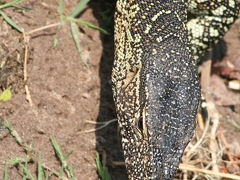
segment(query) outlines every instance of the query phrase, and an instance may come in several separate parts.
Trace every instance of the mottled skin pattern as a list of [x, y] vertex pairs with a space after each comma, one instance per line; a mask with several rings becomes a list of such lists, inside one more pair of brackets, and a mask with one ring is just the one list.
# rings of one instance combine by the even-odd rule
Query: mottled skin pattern
[[[236, 18], [237, 4], [234, 0], [224, 0], [200, 1], [189, 2], [185, 0], [118, 0], [116, 5], [114, 41], [115, 41], [115, 56], [114, 65], [112, 73], [113, 93], [120, 130], [122, 138], [122, 147], [124, 152], [125, 162], [128, 174], [130, 180], [137, 180], [152, 179], [156, 180], [163, 179], [172, 179], [178, 167], [179, 162], [185, 148], [192, 137], [196, 124], [195, 119], [201, 95], [197, 70], [198, 59], [212, 47], [227, 31]], [[188, 9], [194, 14], [204, 17], [207, 13], [206, 19], [207, 23], [200, 18], [196, 20], [192, 19], [188, 21], [187, 13]], [[203, 12], [200, 14], [196, 9], [198, 8]], [[213, 27], [204, 27], [207, 25], [213, 25]], [[220, 19], [226, 16], [225, 20]], [[214, 3], [219, 3], [218, 7]], [[199, 28], [200, 24], [203, 31]]]
[[188, 11], [196, 17], [188, 21], [187, 26], [191, 43], [193, 46], [193, 52], [194, 58], [198, 64], [201, 57], [205, 55], [207, 51], [211, 50], [226, 33], [237, 18], [239, 14], [239, 5], [237, 0], [190, 0], [189, 2]]

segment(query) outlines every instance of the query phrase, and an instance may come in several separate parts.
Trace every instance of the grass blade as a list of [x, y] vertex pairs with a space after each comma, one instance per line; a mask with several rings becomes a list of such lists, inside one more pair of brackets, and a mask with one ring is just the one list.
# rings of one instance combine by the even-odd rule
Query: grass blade
[[64, 11], [64, 9], [63, 0], [60, 0], [59, 5], [58, 11], [60, 15], [62, 15]]
[[110, 174], [109, 173], [107, 167], [104, 167], [104, 175], [103, 179], [106, 180], [111, 180]]
[[54, 47], [56, 47], [58, 43], [58, 39], [56, 38], [54, 38], [54, 44], [53, 42]]
[[7, 180], [8, 178], [8, 165], [5, 166], [4, 175], [4, 180]]
[[83, 9], [90, 0], [81, 0], [81, 2], [77, 4], [77, 5], [71, 13], [70, 16], [72, 17], [76, 17]]
[[32, 10], [27, 8], [15, 6], [13, 5], [12, 7], [16, 9], [23, 10], [21, 11], [31, 12]]
[[55, 137], [53, 136], [51, 139], [53, 146], [61, 162], [65, 160], [64, 159], [60, 149], [58, 145]]
[[43, 169], [44, 179], [47, 180], [48, 180], [48, 179], [50, 175], [48, 169]]
[[9, 24], [13, 27], [20, 32], [23, 32], [23, 30], [9, 18], [4, 12], [0, 10], [0, 13], [8, 24]]
[[63, 175], [64, 168], [62, 164], [59, 174], [59, 177], [62, 177]]
[[61, 29], [64, 24], [64, 22], [63, 18], [60, 17], [60, 25], [59, 23], [56, 33], [55, 37], [56, 36], [54, 39], [54, 47], [56, 47], [58, 43], [58, 33], [59, 33]]
[[79, 39], [79, 33], [77, 25], [74, 23], [70, 23], [71, 32], [76, 46], [81, 59], [82, 59], [82, 61], [87, 68], [88, 66], [88, 65], [85, 59], [83, 58], [80, 46]]
[[39, 155], [38, 166], [38, 180], [42, 180], [42, 163], [41, 154], [39, 151]]
[[74, 179], [73, 176], [74, 176], [73, 173], [73, 168], [71, 163], [68, 167], [69, 170], [71, 175], [72, 179]]
[[34, 178], [29, 171], [25, 166], [22, 165], [24, 164], [19, 163], [20, 166], [24, 169], [24, 173], [26, 173], [28, 177], [32, 180], [36, 180]]
[[102, 180], [111, 180], [111, 178], [109, 173], [107, 167], [103, 166], [100, 160], [100, 157], [98, 152], [97, 151], [96, 159], [97, 171]]
[[24, 140], [23, 142], [23, 140], [19, 135], [12, 127], [12, 126], [11, 122], [10, 122], [6, 120], [4, 122], [4, 126], [8, 129], [11, 135], [16, 139], [17, 143], [19, 143], [22, 147], [23, 145]]
[[73, 152], [73, 150], [69, 152], [64, 156], [64, 160], [66, 160]]
[[6, 8], [14, 5], [24, 1], [25, 0], [16, 0], [8, 3], [6, 3], [2, 5], [0, 5], [0, 9]]
[[103, 170], [101, 162], [100, 163], [100, 158], [99, 153], [97, 153], [96, 160], [97, 169], [98, 173], [100, 176], [101, 177], [103, 177]]
[[54, 40], [54, 47], [56, 47], [58, 43], [58, 34], [64, 24], [64, 19], [62, 13], [63, 15], [64, 9], [64, 5], [63, 0], [60, 0], [59, 5], [58, 11], [60, 15], [60, 24], [58, 26]]
[[16, 164], [21, 162], [22, 161], [16, 160], [15, 160], [8, 158], [4, 158], [4, 160], [9, 162], [13, 164]]
[[[24, 169], [23, 180], [27, 180], [27, 174], [25, 170]], [[26, 157], [25, 160], [25, 166], [24, 166], [27, 170], [28, 166], [28, 162]]]
[[26, 157], [25, 164], [26, 165], [23, 165], [21, 160], [15, 160], [7, 158], [3, 159], [13, 164], [17, 164], [23, 168], [24, 172], [24, 177], [26, 173], [26, 175], [32, 180], [35, 180], [33, 176], [31, 174], [27, 168], [27, 163], [28, 161]]
[[105, 34], [109, 34], [105, 29], [101, 28], [90, 23], [82, 20], [76, 19], [71, 17], [67, 17], [67, 21], [68, 20], [75, 23], [79, 24], [84, 25], [93, 29], [99, 30], [101, 32]]
[[69, 165], [68, 167], [66, 160], [65, 162], [66, 158], [74, 151], [72, 151], [68, 153], [66, 154], [68, 155], [63, 156], [60, 149], [58, 144], [57, 143], [56, 138], [53, 136], [51, 139], [54, 149], [57, 155], [60, 160], [61, 164], [61, 168], [59, 173], [56, 175], [61, 178], [63, 177], [64, 170], [66, 173], [68, 178], [69, 177], [73, 177], [73, 173], [72, 175], [71, 172], [69, 169]]

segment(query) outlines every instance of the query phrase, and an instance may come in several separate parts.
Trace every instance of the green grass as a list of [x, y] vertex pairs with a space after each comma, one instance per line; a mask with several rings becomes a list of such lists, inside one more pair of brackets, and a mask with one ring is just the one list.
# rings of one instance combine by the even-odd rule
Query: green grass
[[[18, 166], [20, 171], [22, 170], [22, 180], [28, 180], [26, 179], [36, 180], [35, 177], [37, 177], [37, 180], [49, 179], [52, 175], [56, 176], [60, 179], [75, 180], [72, 164], [68, 164], [66, 160], [72, 153], [74, 151], [71, 151], [65, 155], [63, 155], [57, 142], [55, 137], [51, 138], [52, 145], [61, 164], [61, 168], [57, 171], [47, 168], [42, 162], [42, 153], [35, 148], [34, 148], [32, 143], [28, 145], [19, 135], [17, 131], [15, 131], [10, 122], [5, 120], [4, 125], [9, 131], [11, 135], [15, 138], [16, 142], [21, 146], [26, 154], [24, 157], [20, 157], [16, 156], [13, 158], [6, 158], [0, 157], [8, 163], [5, 164], [4, 175], [4, 180], [8, 180], [9, 165], [13, 165]], [[65, 22], [69, 22], [72, 36], [73, 39], [80, 57], [85, 66], [88, 67], [87, 61], [84, 59], [79, 41], [80, 42], [78, 25], [86, 26], [90, 28], [95, 29], [105, 34], [108, 34], [108, 32], [102, 28], [101, 28], [90, 23], [76, 18], [76, 16], [80, 14], [86, 6], [90, 0], [81, 0], [71, 12], [67, 15], [65, 15], [64, 10], [64, 5], [63, 0], [59, 0], [59, 4], [58, 11], [60, 19], [60, 23], [57, 29], [56, 36], [54, 40], [54, 47], [56, 47], [58, 43], [58, 34]], [[23, 29], [16, 24], [4, 11], [5, 8], [9, 8], [11, 7], [26, 10], [26, 9], [14, 6], [26, 0], [14, 0], [10, 2], [3, 2], [0, 0], [0, 14], [8, 24], [18, 31], [23, 33]], [[102, 180], [111, 180], [107, 167], [100, 162], [99, 154], [98, 153], [96, 159], [97, 169], [98, 173]], [[6, 101], [11, 99], [12, 95], [11, 90], [11, 86], [1, 93], [0, 97], [0, 101]], [[36, 172], [31, 172], [28, 165], [30, 161], [36, 162], [38, 164]], [[38, 154], [38, 158], [37, 160], [30, 154]]]
[[[74, 176], [72, 164], [67, 164], [66, 159], [71, 155], [73, 151], [71, 151], [65, 155], [63, 155], [54, 135], [51, 139], [52, 145], [61, 164], [61, 166], [58, 171], [57, 171], [47, 168], [47, 166], [42, 163], [42, 158], [41, 154], [43, 154], [35, 148], [33, 147], [32, 143], [29, 144], [25, 143], [24, 139], [20, 137], [18, 133], [13, 129], [12, 124], [8, 121], [5, 120], [4, 124], [7, 129], [8, 129], [10, 133], [15, 139], [18, 144], [22, 147], [26, 154], [25, 156], [21, 157], [15, 155], [15, 157], [13, 158], [6, 158], [0, 157], [7, 162], [5, 165], [4, 176], [4, 180], [8, 180], [8, 169], [9, 165], [13, 165], [18, 167], [19, 171], [23, 170], [22, 180], [28, 180], [26, 179], [37, 180], [47, 180], [53, 175], [59, 178], [60, 179], [70, 180], [74, 180], [75, 178]], [[33, 172], [29, 171], [28, 164], [29, 162], [34, 163], [35, 161], [38, 165], [37, 166], [37, 170]], [[33, 154], [38, 154], [38, 159], [34, 158]], [[38, 178], [33, 178], [36, 176]], [[18, 173], [21, 174], [21, 172]]]
[[99, 30], [101, 32], [105, 34], [108, 34], [108, 32], [102, 28], [101, 28], [90, 23], [79, 19], [76, 19], [76, 16], [81, 13], [87, 4], [90, 0], [82, 0], [80, 1], [69, 15], [64, 15], [64, 5], [63, 0], [60, 0], [59, 3], [58, 11], [60, 18], [60, 23], [57, 30], [55, 39], [54, 40], [54, 46], [55, 48], [58, 43], [58, 34], [65, 22], [66, 21], [70, 22], [70, 26], [72, 37], [75, 43], [77, 50], [82, 61], [85, 66], [88, 67], [87, 61], [85, 59], [82, 54], [81, 45], [80, 47], [79, 38], [79, 32], [77, 24], [83, 25], [93, 29]]
[[4, 175], [4, 180], [7, 180], [8, 176], [8, 165], [5, 166]]
[[63, 170], [66, 173], [69, 178], [70, 179], [74, 179], [72, 164], [68, 165], [66, 161], [67, 158], [71, 155], [73, 151], [71, 151], [64, 156], [63, 155], [61, 152], [59, 145], [58, 145], [55, 137], [53, 137], [51, 138], [52, 144], [57, 155], [61, 163], [61, 167], [59, 175], [61, 178], [63, 174]]
[[111, 180], [111, 178], [107, 168], [104, 164], [103, 166], [102, 163], [101, 164], [99, 153], [97, 153], [96, 158], [97, 171], [101, 179], [102, 180]]
[[16, 8], [15, 5], [24, 1], [25, 0], [16, 0], [6, 3], [4, 3], [0, 5], [0, 14], [4, 19], [7, 23], [20, 32], [23, 32], [22, 28], [19, 27], [12, 19], [7, 16], [8, 15], [4, 13], [3, 10], [5, 8], [13, 7]]
[[[7, 2], [2, 3], [0, 0], [0, 14], [9, 25], [10, 25], [18, 31], [21, 32], [23, 32], [22, 28], [19, 27], [12, 19], [7, 16], [8, 15], [4, 13], [3, 10], [4, 9], [11, 7], [17, 8], [19, 8], [15, 6], [15, 5], [24, 1], [25, 0], [16, 0], [6, 3]], [[11, 87], [9, 87], [3, 91], [0, 96], [0, 101], [9, 101], [7, 100], [11, 99], [12, 95], [11, 91]], [[23, 10], [25, 10], [24, 8]]]
[[[76, 46], [77, 50], [82, 61], [85, 66], [88, 67], [87, 61], [85, 59], [82, 54], [81, 45], [80, 47], [79, 38], [79, 32], [77, 24], [83, 25], [93, 29], [99, 30], [101, 32], [105, 34], [108, 34], [108, 32], [102, 28], [101, 28], [90, 23], [76, 18], [77, 15], [81, 13], [86, 6], [87, 4], [90, 0], [81, 0], [71, 12], [67, 15], [65, 15], [64, 10], [64, 4], [63, 0], [59, 0], [59, 4], [58, 11], [60, 19], [60, 21], [59, 25], [57, 29], [56, 36], [54, 39], [54, 47], [56, 47], [58, 43], [58, 34], [62, 27], [65, 23], [65, 21], [70, 22], [70, 26], [72, 37]], [[14, 6], [17, 4], [26, 1], [24, 0], [16, 0], [6, 3], [2, 3], [0, 6], [0, 14], [9, 25], [10, 25], [18, 31], [23, 33], [23, 29], [16, 24], [12, 19], [7, 16], [3, 11], [4, 8], [14, 7], [15, 8], [20, 8], [19, 7]], [[21, 8], [20, 9], [24, 10], [26, 10], [27, 9]]]

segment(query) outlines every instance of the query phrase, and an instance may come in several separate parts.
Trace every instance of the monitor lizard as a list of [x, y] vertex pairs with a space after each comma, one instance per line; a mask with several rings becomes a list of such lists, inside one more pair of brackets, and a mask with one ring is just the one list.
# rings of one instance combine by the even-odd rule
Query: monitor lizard
[[[177, 169], [185, 148], [191, 139], [193, 135], [196, 124], [195, 118], [198, 109], [201, 96], [197, 66], [201, 57], [209, 51], [225, 34], [238, 16], [239, 9], [237, 0], [135, 0], [117, 0], [115, 16], [114, 37], [115, 50], [114, 55], [114, 63], [112, 73], [112, 82], [113, 96], [115, 103], [122, 141], [122, 145], [128, 177], [132, 180], [143, 180], [147, 179], [156, 180], [169, 180], [173, 178]], [[189, 12], [194, 18], [189, 18]]]

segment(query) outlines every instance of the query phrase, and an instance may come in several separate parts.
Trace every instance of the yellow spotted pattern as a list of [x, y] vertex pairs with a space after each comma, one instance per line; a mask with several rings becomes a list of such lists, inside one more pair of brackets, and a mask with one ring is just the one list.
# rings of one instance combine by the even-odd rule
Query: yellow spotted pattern
[[114, 64], [112, 72], [112, 85], [113, 93], [120, 130], [126, 167], [129, 179], [134, 180], [168, 180], [173, 178], [184, 150], [191, 139], [196, 125], [195, 118], [201, 96], [197, 69], [197, 65], [202, 57], [222, 38], [236, 18], [239, 12], [237, 0], [153, 0], [117, 0], [116, 7], [114, 33], [114, 41], [115, 47]]

